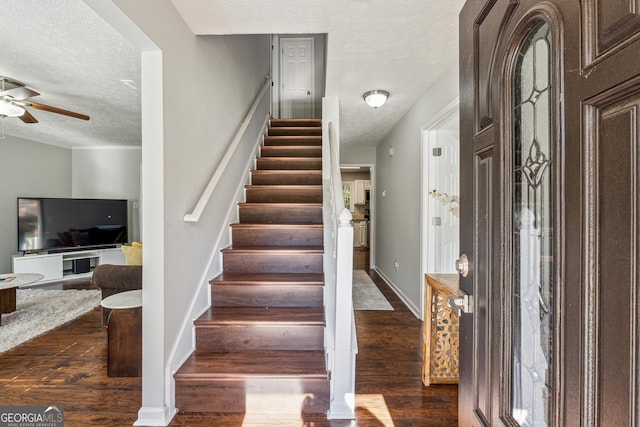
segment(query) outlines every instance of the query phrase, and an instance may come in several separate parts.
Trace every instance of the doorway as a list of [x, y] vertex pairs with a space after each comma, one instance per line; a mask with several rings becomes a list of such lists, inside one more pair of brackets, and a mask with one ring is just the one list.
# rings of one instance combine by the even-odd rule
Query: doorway
[[322, 118], [322, 101], [325, 91], [325, 57], [326, 35], [322, 34], [291, 34], [289, 35], [272, 35], [272, 45], [271, 72], [273, 84], [272, 97], [272, 118]]
[[[428, 273], [449, 274], [456, 274], [455, 263], [459, 250], [459, 209], [460, 205], [459, 190], [459, 100], [455, 99], [434, 117], [422, 129], [422, 180], [421, 205], [422, 209], [421, 222], [421, 282]], [[424, 295], [421, 296], [422, 304], [424, 305]], [[424, 318], [425, 306], [421, 310]]]
[[315, 116], [314, 105], [314, 42], [313, 38], [286, 38], [280, 40], [281, 70], [281, 83], [280, 87], [281, 99], [281, 116], [287, 118], [307, 118]]
[[374, 181], [373, 164], [350, 165], [341, 165], [341, 176], [343, 184], [343, 194], [345, 202], [345, 207], [351, 211], [354, 236], [353, 248], [354, 252], [354, 270], [368, 270], [373, 268], [375, 244], [375, 229]]

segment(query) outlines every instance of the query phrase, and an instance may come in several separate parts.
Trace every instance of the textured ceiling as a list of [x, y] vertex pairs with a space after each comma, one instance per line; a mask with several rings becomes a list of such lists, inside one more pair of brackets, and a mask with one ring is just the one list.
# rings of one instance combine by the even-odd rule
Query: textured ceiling
[[40, 93], [32, 101], [90, 115], [90, 122], [38, 110], [30, 110], [40, 123], [27, 125], [17, 118], [0, 118], [0, 124], [6, 134], [45, 143], [67, 147], [80, 146], [141, 145], [140, 116], [140, 55], [132, 45], [96, 14], [81, 0], [1, 0], [0, 5], [0, 50], [3, 59], [0, 63], [0, 74], [23, 82], [28, 87]]
[[[458, 13], [464, 4], [464, 0], [277, 0], [273, 1], [253, 0], [171, 0], [195, 34], [273, 34], [328, 33], [326, 95], [340, 97], [341, 119], [341, 145], [376, 145], [451, 64], [458, 60]], [[362, 93], [372, 89], [384, 89], [392, 93], [387, 104], [374, 111], [363, 102]]]
[[[171, 0], [195, 34], [274, 34], [327, 33], [326, 95], [340, 97], [342, 145], [376, 145], [446, 69], [457, 59], [458, 32], [456, 23], [464, 0], [271, 0]], [[30, 111], [41, 123], [25, 124], [17, 118], [0, 119], [6, 134], [60, 146], [120, 145], [139, 145], [141, 140], [140, 121], [140, 54], [118, 33], [101, 19], [81, 0], [1, 0], [0, 5], [0, 49], [3, 59], [0, 63], [0, 74], [19, 80], [42, 94], [33, 101], [91, 115], [91, 120], [87, 122], [43, 111]], [[386, 89], [392, 96], [383, 107], [373, 110], [362, 101], [362, 94], [369, 89]]]

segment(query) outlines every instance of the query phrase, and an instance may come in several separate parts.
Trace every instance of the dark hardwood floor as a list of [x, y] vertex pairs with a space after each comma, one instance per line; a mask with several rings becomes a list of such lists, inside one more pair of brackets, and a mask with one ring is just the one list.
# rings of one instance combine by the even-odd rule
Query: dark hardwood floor
[[[355, 426], [389, 427], [420, 426], [457, 426], [457, 385], [435, 385], [423, 388], [421, 381], [421, 324], [382, 280], [373, 271], [369, 273], [396, 311], [355, 311], [359, 350], [357, 358], [356, 389], [356, 422], [328, 420], [322, 415], [300, 415], [289, 420], [278, 416], [220, 414], [216, 416], [193, 413], [176, 415], [170, 426], [219, 426], [303, 426], [332, 427]], [[106, 355], [107, 335], [101, 324], [100, 310], [96, 309], [67, 324], [0, 355], [0, 405], [63, 405], [65, 412], [65, 426], [130, 426], [137, 418], [137, 412], [141, 405], [141, 378], [109, 378], [106, 374]], [[354, 269], [368, 269], [369, 255], [367, 250], [354, 250]]]
[[368, 271], [370, 264], [370, 253], [369, 249], [359, 248], [354, 248], [353, 255], [353, 270], [364, 270]]

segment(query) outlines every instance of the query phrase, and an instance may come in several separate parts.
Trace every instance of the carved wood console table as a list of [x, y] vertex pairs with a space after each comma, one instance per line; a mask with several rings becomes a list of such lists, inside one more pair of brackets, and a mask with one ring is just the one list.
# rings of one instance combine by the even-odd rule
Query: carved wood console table
[[459, 373], [459, 321], [455, 311], [447, 304], [449, 296], [457, 296], [459, 287], [457, 274], [425, 274], [425, 319], [423, 327], [423, 382], [426, 386], [439, 383], [458, 383]]

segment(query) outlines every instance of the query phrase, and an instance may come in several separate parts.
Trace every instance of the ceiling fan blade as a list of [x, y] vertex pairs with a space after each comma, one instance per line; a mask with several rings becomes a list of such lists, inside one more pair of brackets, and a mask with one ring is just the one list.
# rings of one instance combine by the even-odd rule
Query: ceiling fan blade
[[25, 110], [24, 114], [18, 117], [19, 118], [25, 123], [38, 123], [38, 121], [29, 111]]
[[64, 115], [72, 117], [83, 120], [89, 120], [90, 118], [89, 116], [56, 107], [46, 105], [27, 101], [25, 104], [34, 108], [37, 109], [50, 112]]
[[17, 100], [21, 100], [32, 97], [40, 95], [39, 93], [31, 89], [21, 86], [23, 87], [18, 87], [11, 89], [5, 90], [1, 95], [7, 95]]

